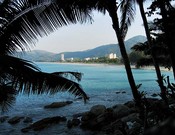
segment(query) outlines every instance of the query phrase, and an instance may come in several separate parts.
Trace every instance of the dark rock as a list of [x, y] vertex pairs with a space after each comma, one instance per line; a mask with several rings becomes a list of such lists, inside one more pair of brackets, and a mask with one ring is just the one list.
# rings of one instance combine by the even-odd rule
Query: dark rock
[[138, 121], [139, 117], [139, 113], [134, 113], [130, 114], [120, 119], [124, 122], [129, 122], [130, 121], [131, 122]]
[[125, 91], [120, 92], [123, 94], [124, 94], [127, 92]]
[[80, 120], [78, 119], [72, 119], [72, 122], [73, 126], [78, 126], [80, 124]]
[[116, 132], [115, 130], [113, 135], [124, 135], [120, 130], [116, 130]]
[[64, 106], [74, 103], [71, 101], [68, 101], [64, 102], [53, 102], [52, 104], [44, 106], [44, 108], [57, 108], [64, 107]]
[[120, 118], [130, 114], [131, 113], [131, 109], [128, 107], [124, 105], [120, 104], [113, 106], [113, 114], [114, 118]]
[[107, 108], [109, 109], [105, 109], [107, 110], [96, 118], [97, 124], [98, 127], [102, 127], [110, 123], [115, 120], [113, 116], [113, 110], [111, 108]]
[[80, 120], [79, 119], [75, 119], [75, 118], [71, 120], [68, 120], [67, 125], [68, 128], [73, 128], [71, 127], [78, 126], [80, 124]]
[[2, 123], [6, 121], [9, 117], [10, 116], [3, 116], [1, 117], [0, 118], [0, 123]]
[[32, 129], [30, 127], [26, 127], [26, 128], [21, 129], [21, 132], [26, 133], [30, 131]]
[[73, 115], [73, 118], [83, 117], [82, 116], [87, 114], [88, 113], [90, 112], [81, 112], [83, 113], [78, 113]]
[[120, 120], [117, 120], [109, 124], [104, 127], [103, 126], [103, 131], [107, 133], [111, 133], [109, 134], [114, 135], [115, 131], [116, 133], [116, 135], [117, 135], [118, 132], [118, 135], [123, 135], [124, 133], [124, 135], [128, 133], [126, 132], [128, 128], [125, 122], [124, 122]]
[[67, 126], [68, 128], [72, 128], [73, 124], [72, 126], [72, 121], [70, 120], [67, 121]]
[[84, 99], [83, 98], [83, 97], [77, 97], [76, 100]]
[[96, 124], [97, 126], [96, 115], [92, 114], [94, 113], [88, 112], [87, 114], [83, 115], [81, 119], [81, 123], [80, 127], [84, 129], [95, 130], [96, 130], [96, 126], [95, 128]]
[[105, 112], [106, 108], [104, 105], [97, 105], [93, 106], [90, 110], [90, 112], [96, 116], [97, 116]]
[[86, 118], [85, 116], [83, 117], [82, 118], [81, 126], [83, 129], [96, 130], [100, 131], [103, 127], [104, 126], [108, 125], [112, 120], [113, 122], [113, 110], [110, 108], [107, 109], [102, 113], [99, 115], [95, 115], [94, 113], [88, 112], [90, 113], [86, 115]]
[[32, 118], [28, 117], [25, 117], [23, 121], [25, 123], [32, 123], [33, 119], [32, 121]]
[[8, 120], [8, 123], [12, 124], [16, 124], [20, 122], [20, 120], [24, 118], [25, 117], [18, 116], [16, 116]]
[[66, 117], [56, 116], [55, 117], [51, 117], [45, 118], [36, 122], [25, 128], [21, 129], [22, 132], [28, 132], [30, 130], [38, 131], [48, 127], [53, 124], [56, 124], [60, 122], [66, 121]]
[[141, 130], [141, 126], [142, 127], [140, 123], [136, 122], [134, 122], [131, 128], [127, 131], [128, 133], [128, 135], [140, 135]]
[[144, 135], [174, 135], [175, 131], [175, 116], [171, 116], [173, 117], [170, 117], [164, 121], [157, 125], [149, 129], [146, 130], [148, 131], [145, 131]]
[[95, 118], [95, 115], [93, 113], [89, 112], [87, 113], [86, 113], [83, 115], [82, 116], [81, 121], [84, 122], [91, 120], [91, 119]]
[[124, 104], [124, 105], [130, 108], [136, 107], [135, 106], [135, 102], [133, 101], [129, 101]]
[[127, 92], [125, 91], [116, 91], [116, 94], [121, 94], [119, 93], [124, 94]]
[[155, 93], [150, 96], [154, 97], [157, 97], [159, 95]]

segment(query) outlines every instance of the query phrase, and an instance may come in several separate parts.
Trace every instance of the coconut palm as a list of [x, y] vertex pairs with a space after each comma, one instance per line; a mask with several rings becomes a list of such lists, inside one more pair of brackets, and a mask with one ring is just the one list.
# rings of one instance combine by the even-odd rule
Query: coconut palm
[[118, 17], [118, 10], [121, 5], [121, 3], [117, 3], [117, 1], [115, 0], [95, 0], [91, 1], [85, 0], [78, 0], [82, 2], [81, 6], [82, 5], [86, 5], [88, 9], [92, 10], [93, 9], [98, 11], [104, 14], [105, 14], [107, 11], [110, 17], [111, 17], [113, 29], [114, 29], [118, 42], [120, 50], [122, 56], [126, 71], [128, 79], [132, 92], [132, 93], [137, 105], [141, 105], [140, 104], [141, 97], [139, 91], [138, 93], [138, 88], [136, 85], [132, 71], [130, 66], [130, 62], [127, 54], [124, 42], [124, 38], [127, 32], [127, 29], [131, 23], [131, 22], [133, 18], [134, 13], [132, 7], [130, 7], [130, 11], [127, 17], [123, 18], [122, 21], [124, 25], [122, 26], [124, 26], [121, 30], [120, 26], [121, 28], [119, 21], [120, 21]]
[[[154, 47], [150, 49], [153, 49], [153, 50], [156, 55], [156, 59], [159, 64], [160, 65], [164, 67], [169, 69], [169, 71], [171, 67], [169, 58], [169, 54], [167, 48], [164, 44], [162, 38], [163, 40], [162, 36], [164, 35], [160, 35], [153, 40], [154, 44]], [[148, 47], [148, 43], [147, 41], [143, 43], [138, 43], [134, 45], [131, 49], [137, 52], [139, 52], [144, 54], [144, 57], [143, 57], [136, 62], [136, 67], [139, 67], [137, 68], [144, 66], [150, 66], [154, 64], [152, 58], [151, 59], [151, 55], [150, 51], [151, 53], [149, 46]]]
[[[156, 58], [156, 56], [152, 48], [153, 48], [153, 42], [151, 37], [149, 28], [147, 20], [144, 9], [144, 6], [143, 5], [146, 0], [123, 0], [122, 2], [128, 5], [127, 7], [128, 7], [133, 4], [134, 6], [137, 3], [139, 7], [140, 11], [144, 26], [146, 35], [147, 37], [147, 43], [150, 49], [150, 54], [152, 55], [150, 55], [152, 59], [152, 62], [155, 68], [156, 73], [158, 80], [159, 81], [157, 81], [161, 90], [161, 94], [163, 99], [166, 100], [167, 100], [166, 96], [162, 94], [165, 93], [166, 90], [164, 86], [161, 73], [158, 61]], [[130, 12], [129, 8], [123, 8], [123, 13], [124, 11], [123, 15], [126, 16], [128, 11], [129, 12]]]
[[[5, 41], [2, 46], [4, 46], [3, 50], [9, 53], [14, 50], [18, 48], [25, 49], [23, 44], [27, 45], [36, 41], [38, 36], [46, 35], [53, 31], [60, 26], [66, 25], [70, 22], [75, 23], [78, 21], [83, 22], [87, 20], [91, 20], [89, 13], [94, 10], [98, 10], [100, 12], [104, 13], [108, 12], [112, 20], [114, 31], [115, 29], [116, 36], [118, 40], [120, 50], [124, 61], [125, 67], [134, 98], [139, 104], [140, 99], [140, 95], [137, 89], [131, 69], [129, 60], [126, 52], [123, 35], [120, 29], [119, 21], [117, 11], [119, 5], [117, 5], [116, 0], [95, 0], [91, 1], [85, 0], [54, 0], [56, 1], [48, 0], [39, 0], [34, 1], [30, 0], [21, 1], [15, 0], [17, 1], [12, 2], [13, 8], [15, 4], [20, 6], [17, 8], [11, 9], [15, 12], [14, 18], [10, 20], [8, 25], [5, 26], [5, 29], [3, 29], [3, 33], [6, 33], [1, 36]], [[133, 14], [132, 13], [126, 19], [125, 27], [124, 31], [126, 30], [131, 20]], [[16, 45], [10, 49], [5, 49], [7, 45], [9, 45], [14, 44]], [[17, 12], [16, 9], [21, 10], [21, 12]], [[22, 6], [24, 8], [21, 8], [21, 4]], [[8, 44], [5, 42], [9, 42]], [[29, 46], [24, 46], [27, 47]]]
[[107, 8], [107, 12], [108, 11], [110, 16], [112, 20], [113, 26], [113, 28], [116, 34], [116, 36], [118, 40], [120, 50], [124, 63], [127, 74], [128, 80], [130, 84], [132, 90], [133, 96], [137, 104], [139, 105], [141, 101], [140, 102], [141, 98], [136, 85], [135, 82], [133, 75], [131, 70], [130, 63], [125, 47], [124, 40], [125, 35], [122, 33], [126, 33], [128, 26], [129, 25], [130, 25], [131, 20], [133, 17], [133, 10], [134, 9], [130, 8], [130, 12], [131, 10], [130, 14], [126, 17], [128, 18], [123, 19], [125, 20], [125, 22], [123, 26], [124, 26], [121, 30], [119, 23], [119, 21], [117, 13], [117, 9], [118, 7], [116, 5], [116, 1], [114, 0], [106, 3], [108, 4]]
[[165, 33], [166, 43], [167, 46], [169, 51], [171, 62], [172, 67], [173, 71], [174, 78], [175, 80], [175, 59], [174, 55], [175, 51], [174, 52], [175, 48], [174, 44], [175, 30], [174, 32], [175, 27], [174, 23], [175, 19], [174, 21], [175, 16], [174, 11], [175, 13], [175, 7], [173, 7], [170, 2], [174, 0], [157, 0], [158, 1], [153, 1], [150, 7], [151, 11], [150, 12], [151, 14], [157, 10], [155, 9], [160, 9], [159, 15], [160, 14], [162, 18], [160, 19], [156, 19], [159, 20], [160, 23], [161, 21], [162, 29], [163, 27], [162, 32]]
[[[66, 7], [65, 9], [61, 9], [61, 5], [59, 8], [55, 5], [51, 4], [51, 2], [47, 0], [41, 2], [39, 1], [32, 1], [4, 0], [0, 5], [0, 48], [1, 46], [0, 53], [0, 106], [2, 111], [6, 111], [12, 104], [15, 100], [15, 95], [20, 92], [30, 94], [41, 94], [45, 93], [50, 94], [54, 94], [61, 91], [67, 91], [77, 96], [82, 96], [86, 102], [88, 98], [86, 94], [81, 87], [76, 81], [71, 81], [68, 76], [73, 77], [78, 81], [82, 80], [81, 79], [81, 73], [73, 72], [65, 72], [45, 73], [41, 71], [38, 67], [31, 62], [10, 56], [15, 53], [19, 49], [23, 51], [30, 48], [31, 43], [36, 40], [38, 35], [46, 35], [53, 31], [55, 28], [53, 25], [54, 22], [47, 21], [44, 25], [44, 19], [48, 19], [46, 13], [50, 14], [50, 20], [54, 16], [57, 22], [55, 25], [59, 26], [66, 25], [69, 23], [82, 22], [84, 21], [84, 18], [89, 19], [88, 13], [82, 11], [76, 8], [74, 11], [75, 12], [71, 11], [71, 7]], [[55, 17], [56, 11], [60, 11]], [[52, 8], [55, 8], [55, 12], [52, 11]], [[42, 16], [40, 19], [39, 13], [43, 13], [40, 15]]]

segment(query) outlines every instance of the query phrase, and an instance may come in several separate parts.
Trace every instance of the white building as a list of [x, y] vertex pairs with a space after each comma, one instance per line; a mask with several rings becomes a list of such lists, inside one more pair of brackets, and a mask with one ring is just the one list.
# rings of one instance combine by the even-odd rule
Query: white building
[[117, 57], [117, 55], [113, 53], [110, 53], [108, 56], [109, 59], [116, 59]]
[[71, 58], [67, 58], [66, 60], [71, 61], [75, 60], [74, 59], [72, 56]]
[[86, 61], [88, 61], [92, 58], [87, 57], [89, 58], [85, 58]]
[[64, 56], [64, 54], [61, 54], [61, 61], [65, 61]]

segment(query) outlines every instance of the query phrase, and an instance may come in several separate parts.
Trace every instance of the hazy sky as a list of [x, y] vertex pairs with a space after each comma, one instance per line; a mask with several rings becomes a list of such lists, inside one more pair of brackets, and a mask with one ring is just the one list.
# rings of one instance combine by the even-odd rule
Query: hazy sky
[[[59, 28], [58, 30], [46, 37], [46, 36], [40, 39], [39, 40], [39, 41], [33, 49], [36, 50], [44, 50], [57, 53], [68, 51], [80, 51], [94, 48], [98, 46], [113, 43], [117, 43], [117, 40], [113, 29], [112, 26], [111, 20], [108, 14], [104, 15], [100, 13], [95, 12], [94, 15], [94, 21], [92, 24], [88, 23], [84, 24], [76, 24]], [[142, 21], [140, 16], [140, 12], [136, 13], [136, 17], [134, 22], [130, 28], [126, 37], [126, 40], [134, 36], [141, 35], [145, 35], [143, 26], [142, 25]]]

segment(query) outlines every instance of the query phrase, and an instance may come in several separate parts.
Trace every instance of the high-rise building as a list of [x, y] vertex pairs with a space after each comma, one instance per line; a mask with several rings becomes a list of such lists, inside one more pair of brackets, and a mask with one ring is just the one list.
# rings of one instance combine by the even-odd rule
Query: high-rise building
[[61, 61], [65, 61], [64, 56], [64, 54], [61, 54]]
[[108, 56], [109, 59], [116, 59], [117, 57], [117, 55], [113, 53], [110, 53]]

